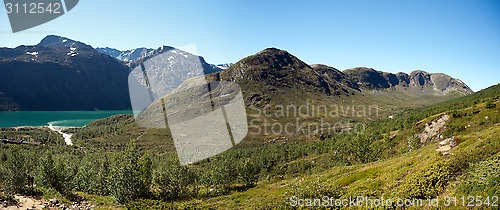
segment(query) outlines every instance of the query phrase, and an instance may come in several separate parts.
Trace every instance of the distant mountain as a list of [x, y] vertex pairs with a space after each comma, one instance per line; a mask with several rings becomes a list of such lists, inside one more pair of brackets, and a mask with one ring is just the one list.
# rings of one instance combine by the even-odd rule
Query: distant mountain
[[39, 44], [32, 46], [21, 46], [14, 48], [0, 48], [0, 110], [94, 110], [107, 110], [130, 109], [127, 78], [129, 72], [129, 68], [113, 58], [98, 52], [89, 45], [63, 37], [51, 35], [44, 38]]
[[419, 70], [414, 71], [409, 74], [401, 72], [394, 74], [385, 72], [377, 71], [371, 68], [359, 67], [345, 70], [344, 73], [362, 88], [373, 89], [384, 89], [398, 87], [403, 87], [411, 89], [409, 90], [420, 91], [436, 94], [445, 94], [454, 91], [466, 94], [470, 94], [474, 92], [464, 83], [458, 79], [453, 78], [448, 75], [440, 73], [434, 74]]
[[232, 63], [227, 63], [223, 64], [217, 64], [216, 66], [221, 69], [225, 69], [230, 67], [234, 64]]
[[122, 61], [127, 62], [135, 62], [146, 57], [150, 56], [155, 53], [155, 49], [141, 48], [139, 48], [131, 50], [122, 51], [115, 49], [107, 47], [103, 48], [96, 48], [97, 51], [108, 55]]
[[96, 48], [97, 51], [101, 53], [106, 54], [112, 57], [117, 58], [121, 57], [121, 56], [124, 52], [121, 51], [116, 49], [107, 47], [103, 48], [98, 48], [100, 47]]
[[[121, 51], [116, 49], [105, 47], [107, 48], [97, 48], [96, 50], [104, 54], [106, 54], [117, 59], [126, 63], [129, 67], [133, 67], [147, 59], [165, 52], [177, 52], [173, 54], [172, 53], [173, 59], [169, 61], [174, 65], [178, 66], [178, 68], [182, 68], [179, 65], [188, 60], [193, 61], [189, 59], [183, 59], [192, 56], [198, 57], [199, 60], [202, 64], [205, 73], [211, 73], [220, 71], [223, 68], [220, 68], [216, 65], [206, 63], [203, 57], [191, 54], [191, 53], [180, 50], [170, 46], [162, 46], [157, 49], [142, 48], [138, 48], [131, 50]], [[226, 66], [230, 64], [225, 64], [222, 66]]]

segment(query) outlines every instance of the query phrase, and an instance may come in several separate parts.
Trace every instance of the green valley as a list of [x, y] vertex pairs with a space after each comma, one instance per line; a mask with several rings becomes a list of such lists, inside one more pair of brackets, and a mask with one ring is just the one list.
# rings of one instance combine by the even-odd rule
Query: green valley
[[[75, 133], [74, 148], [48, 142], [43, 147], [2, 145], [0, 171], [3, 189], [2, 200], [12, 200], [11, 193], [19, 193], [47, 199], [57, 197], [62, 203], [84, 199], [100, 208], [158, 209], [167, 208], [246, 208], [251, 209], [292, 208], [292, 204], [298, 204], [296, 199], [319, 199], [326, 195], [332, 199], [348, 199], [352, 197], [376, 199], [439, 199], [440, 205], [445, 205], [445, 198], [465, 196], [465, 204], [470, 203], [468, 196], [474, 196], [474, 203], [485, 202], [476, 200], [476, 195], [491, 199], [499, 193], [498, 181], [500, 141], [499, 137], [500, 125], [499, 105], [500, 86], [496, 85], [476, 93], [434, 105], [403, 111], [391, 118], [383, 118], [364, 121], [364, 130], [356, 133], [342, 132], [329, 136], [311, 138], [304, 141], [295, 140], [263, 144], [244, 144], [201, 162], [186, 166], [179, 166], [172, 142], [167, 140], [169, 134], [163, 129], [144, 129], [136, 126], [131, 115], [118, 115], [93, 122], [84, 128], [65, 131]], [[423, 142], [417, 137], [424, 129], [444, 115], [450, 115], [449, 119], [439, 133], [444, 138], [456, 137], [458, 145], [445, 153], [436, 151], [440, 146], [436, 140]], [[31, 136], [35, 137], [57, 135], [50, 131], [15, 131], [11, 129], [2, 129], [2, 133], [8, 137]], [[35, 177], [35, 186], [30, 186], [27, 177]]]

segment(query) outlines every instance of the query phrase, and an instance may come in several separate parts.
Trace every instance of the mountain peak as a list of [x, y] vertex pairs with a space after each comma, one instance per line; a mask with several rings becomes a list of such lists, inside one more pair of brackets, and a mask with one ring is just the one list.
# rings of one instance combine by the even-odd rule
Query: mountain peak
[[368, 72], [380, 72], [372, 68], [364, 67], [353, 67], [355, 68], [351, 68], [344, 70], [345, 74], [347, 72], [351, 72], [351, 73], [355, 72], [359, 73]]
[[429, 75], [430, 73], [426, 71], [422, 70], [415, 70], [411, 72], [410, 75], [421, 74], [425, 75]]
[[311, 69], [311, 67], [304, 62], [288, 52], [287, 51], [272, 47], [273, 48], [267, 48], [251, 56], [249, 56], [242, 60], [245, 63], [255, 66], [261, 66], [265, 69], [283, 70], [284, 69], [297, 70], [306, 68]]
[[220, 79], [239, 82], [241, 84], [251, 84], [258, 83], [262, 84], [262, 88], [272, 92], [278, 88], [297, 88], [304, 89], [308, 91], [321, 91], [331, 95], [330, 87], [324, 79], [310, 66], [301, 60], [286, 51], [275, 48], [267, 48], [253, 55], [247, 57], [239, 61], [235, 64], [220, 72]]
[[[253, 55], [254, 56], [258, 57], [262, 57], [277, 58], [281, 57], [296, 58], [292, 60], [303, 62], [290, 53], [288, 51], [272, 47], [271, 48], [267, 48]], [[251, 57], [253, 57], [252, 56], [248, 56]]]
[[272, 47], [268, 48], [267, 48], [257, 53], [258, 54], [275, 54], [284, 53], [288, 53], [287, 51]]
[[[47, 36], [43, 38], [39, 44], [41, 44], [42, 45], [51, 43], [56, 42], [63, 41], [61, 40], [67, 39], [68, 41], [68, 38], [63, 37], [56, 35], [47, 35]], [[72, 39], [71, 41], [73, 41]]]
[[59, 48], [66, 47], [70, 47], [84, 49], [93, 49], [91, 46], [78, 41], [55, 35], [49, 35], [44, 38], [41, 41], [37, 46], [50, 47], [55, 48], [53, 47]]
[[156, 50], [159, 52], [163, 52], [177, 49], [171, 46], [163, 45]]

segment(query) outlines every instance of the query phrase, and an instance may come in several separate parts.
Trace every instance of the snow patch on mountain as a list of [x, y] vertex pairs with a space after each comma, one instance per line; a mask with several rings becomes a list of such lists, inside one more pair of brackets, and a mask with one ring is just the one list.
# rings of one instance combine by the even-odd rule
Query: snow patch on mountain
[[234, 64], [232, 63], [227, 63], [223, 64], [218, 64], [215, 66], [221, 69], [226, 69], [232, 66]]
[[39, 53], [40, 52], [26, 52], [26, 54], [31, 55], [37, 57]]

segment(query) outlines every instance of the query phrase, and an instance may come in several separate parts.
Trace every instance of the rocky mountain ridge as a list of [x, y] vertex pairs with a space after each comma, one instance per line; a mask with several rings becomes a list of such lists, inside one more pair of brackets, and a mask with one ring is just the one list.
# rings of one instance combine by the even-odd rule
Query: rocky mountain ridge
[[195, 55], [185, 51], [169, 46], [162, 46], [156, 49], [146, 48], [143, 47], [130, 50], [121, 51], [116, 49], [107, 47], [103, 48], [96, 48], [97, 51], [115, 58], [123, 62], [128, 66], [132, 68], [143, 62], [148, 59], [163, 53], [168, 52], [177, 52], [171, 55], [173, 58], [168, 62], [177, 63], [176, 65], [181, 65], [184, 60], [191, 56], [196, 56], [203, 67], [205, 73], [211, 73], [219, 71], [229, 64], [222, 65], [221, 67], [217, 66], [219, 65], [209, 64], [205, 61], [203, 57]]
[[274, 48], [268, 48], [256, 54], [245, 58], [228, 68], [220, 72], [220, 79], [234, 81], [244, 83], [260, 83], [264, 86], [283, 87], [289, 87], [299, 86], [306, 90], [319, 90], [327, 95], [347, 95], [364, 90], [375, 90], [400, 88], [413, 91], [436, 95], [446, 94], [450, 92], [458, 92], [462, 94], [469, 94], [474, 92], [467, 85], [460, 80], [445, 74], [439, 73], [434, 74], [419, 70], [414, 71], [408, 74], [402, 72], [395, 74], [375, 70], [371, 68], [361, 67], [353, 68], [341, 71], [333, 67], [319, 64], [309, 65], [299, 59], [286, 51]]
[[413, 71], [409, 74], [402, 72], [395, 74], [378, 71], [372, 68], [360, 67], [344, 70], [346, 71], [342, 71], [362, 88], [371, 89], [384, 89], [396, 87], [410, 88], [411, 89], [445, 94], [446, 92], [455, 91], [465, 94], [470, 94], [474, 92], [464, 83], [460, 80], [442, 73], [430, 73], [420, 70]]

